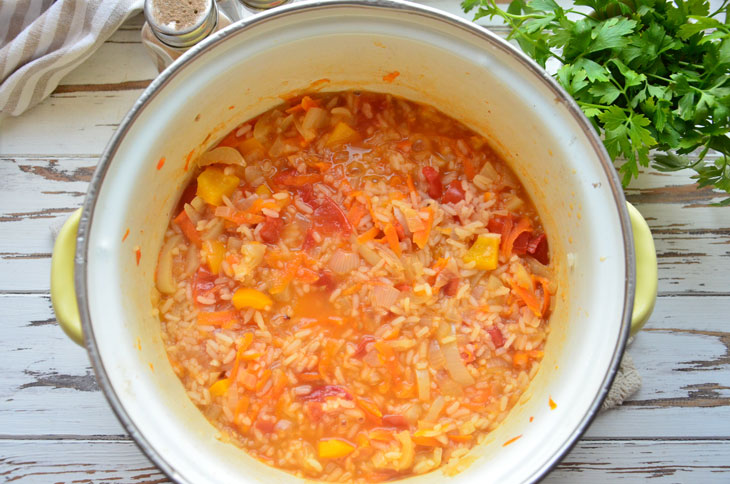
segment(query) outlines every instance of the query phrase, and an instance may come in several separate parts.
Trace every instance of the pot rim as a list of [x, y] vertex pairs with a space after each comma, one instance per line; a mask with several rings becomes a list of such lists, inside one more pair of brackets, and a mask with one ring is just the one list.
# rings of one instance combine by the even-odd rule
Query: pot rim
[[528, 482], [538, 482], [557, 466], [562, 459], [574, 446], [595, 418], [617, 373], [629, 335], [635, 292], [635, 255], [631, 225], [621, 184], [612, 162], [600, 138], [577, 104], [550, 75], [525, 54], [486, 28], [441, 10], [401, 0], [309, 0], [276, 8], [242, 20], [212, 35], [189, 50], [156, 78], [145, 90], [125, 116], [100, 157], [88, 188], [78, 229], [74, 279], [86, 348], [99, 385], [120, 422], [146, 456], [173, 482], [190, 483], [185, 476], [181, 476], [150, 444], [127, 413], [108, 376], [97, 345], [90, 316], [86, 264], [89, 248], [89, 233], [94, 218], [98, 193], [118, 148], [132, 125], [161, 89], [188, 65], [186, 61], [214, 48], [230, 36], [253, 26], [305, 11], [343, 8], [404, 12], [444, 23], [476, 36], [513, 57], [536, 76], [555, 96], [556, 100], [565, 106], [590, 142], [607, 177], [618, 212], [626, 258], [625, 265], [624, 304], [619, 338], [614, 348], [611, 363], [604, 376], [600, 389], [587, 412], [576, 428], [556, 450], [551, 457], [532, 473]]

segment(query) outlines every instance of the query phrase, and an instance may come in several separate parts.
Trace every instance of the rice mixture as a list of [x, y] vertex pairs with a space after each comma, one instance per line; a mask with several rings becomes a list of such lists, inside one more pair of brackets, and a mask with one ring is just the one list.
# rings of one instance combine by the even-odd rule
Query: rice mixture
[[466, 454], [506, 417], [537, 371], [543, 352], [554, 286], [551, 279], [547, 241], [535, 211], [519, 183], [482, 137], [431, 107], [384, 94], [347, 92], [304, 95], [239, 126], [196, 162], [197, 175], [185, 193], [166, 234], [157, 269], [158, 310], [169, 359], [194, 403], [226, 437], [261, 461], [304, 477], [330, 481], [378, 482], [429, 472]]

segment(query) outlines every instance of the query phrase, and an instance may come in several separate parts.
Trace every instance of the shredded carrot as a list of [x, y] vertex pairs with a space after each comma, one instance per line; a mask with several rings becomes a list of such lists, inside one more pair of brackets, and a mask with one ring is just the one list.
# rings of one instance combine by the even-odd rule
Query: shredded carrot
[[357, 237], [358, 244], [363, 244], [373, 239], [377, 236], [380, 231], [378, 227], [375, 226], [370, 229]]
[[472, 181], [477, 174], [476, 169], [470, 157], [469, 156], [460, 157], [463, 163], [464, 172], [468, 180]]
[[503, 447], [505, 447], [516, 441], [522, 437], [522, 435], [519, 435], [507, 441], [503, 444]]
[[419, 248], [423, 249], [427, 245], [431, 230], [434, 218], [434, 213], [432, 207], [427, 207], [425, 209], [428, 213], [428, 218], [426, 222], [426, 228], [417, 232], [413, 233], [413, 241]]
[[418, 445], [422, 446], [433, 447], [437, 447], [442, 445], [440, 441], [433, 437], [424, 436], [420, 435], [415, 435], [419, 432], [416, 432], [412, 437], [413, 442]]
[[271, 369], [265, 369], [262, 373], [257, 382], [255, 388], [257, 392], [262, 390], [268, 381], [271, 375], [272, 371]]
[[361, 203], [355, 202], [352, 206], [348, 212], [347, 217], [353, 227], [357, 227], [360, 221], [368, 212], [368, 208]]
[[165, 163], [165, 157], [161, 157], [156, 166], [157, 171], [161, 170]]
[[136, 246], [134, 249], [135, 253], [136, 263], [137, 266], [139, 266], [141, 258], [141, 250], [139, 246]]
[[417, 192], [412, 178], [410, 174], [408, 174], [407, 177], [407, 185], [409, 190], [412, 195], [412, 197], [415, 197], [415, 201], [419, 203], [420, 199]]
[[522, 299], [526, 306], [538, 317], [542, 317], [542, 313], [541, 309], [543, 305], [534, 292], [528, 289], [523, 288], [516, 284], [510, 282], [513, 292]]
[[385, 237], [390, 247], [397, 256], [400, 257], [402, 253], [396, 229], [391, 223], [387, 223], [384, 228]]
[[246, 332], [243, 336], [239, 347], [237, 352], [233, 367], [229, 378], [232, 383], [236, 382], [238, 375], [241, 361], [243, 353], [248, 349], [253, 340], [253, 332]]
[[298, 380], [304, 382], [309, 382], [321, 380], [321, 377], [319, 373], [315, 372], [304, 372], [297, 375]]
[[278, 368], [272, 372], [272, 379], [271, 400], [275, 401], [280, 397], [283, 392], [284, 388], [289, 384], [288, 379], [284, 371]]
[[195, 226], [192, 222], [188, 216], [186, 211], [182, 210], [178, 216], [173, 221], [179, 226], [186, 238], [199, 248], [202, 242], [200, 235], [197, 230]]
[[225, 311], [205, 312], [199, 312], [197, 320], [197, 324], [203, 326], [210, 326], [221, 327], [237, 319], [238, 312], [234, 310], [223, 310]]
[[375, 403], [371, 402], [371, 401], [359, 398], [356, 398], [356, 403], [365, 413], [366, 418], [371, 421], [377, 425], [382, 424], [382, 413]]
[[531, 230], [531, 225], [529, 219], [522, 217], [519, 221], [512, 229], [509, 234], [504, 241], [502, 245], [502, 254], [504, 259], [508, 259], [512, 253], [513, 245], [517, 238], [523, 233]]
[[448, 438], [453, 441], [458, 442], [467, 442], [471, 441], [472, 437], [472, 435], [447, 435]]
[[342, 291], [341, 295], [343, 296], [347, 296], [355, 293], [359, 291], [363, 284], [358, 282], [354, 284], [346, 289]]
[[529, 357], [528, 353], [521, 351], [516, 351], [513, 356], [513, 362], [516, 366], [520, 366], [520, 367], [524, 366], [528, 363], [529, 359]]
[[337, 350], [337, 343], [331, 339], [327, 339], [324, 347], [321, 353], [320, 358], [318, 365], [318, 371], [322, 378], [326, 378], [332, 364], [335, 354]]
[[124, 242], [126, 240], [130, 233], [130, 229], [128, 228], [127, 227], [125, 234], [123, 235], [122, 242]]
[[394, 71], [387, 74], [382, 77], [383, 81], [386, 82], [390, 83], [394, 81], [400, 74], [399, 71]]
[[552, 397], [549, 397], [549, 406], [551, 410], [555, 410], [557, 408], [557, 404], [553, 401]]
[[543, 301], [542, 305], [541, 310], [542, 315], [546, 315], [548, 313], [550, 306], [550, 299], [551, 295], [548, 287], [549, 285], [549, 281], [542, 277], [537, 277], [533, 276], [536, 281], [541, 285], [543, 293]]

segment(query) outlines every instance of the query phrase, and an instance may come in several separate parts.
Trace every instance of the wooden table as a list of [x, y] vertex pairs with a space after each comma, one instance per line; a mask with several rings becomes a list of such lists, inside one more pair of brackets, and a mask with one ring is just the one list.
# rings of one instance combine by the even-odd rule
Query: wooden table
[[[129, 21], [84, 64], [65, 78], [49, 99], [18, 118], [4, 119], [0, 125], [0, 316], [2, 322], [0, 388], [0, 479], [9, 482], [112, 482], [167, 483], [165, 476], [144, 456], [122, 429], [97, 385], [85, 351], [67, 339], [56, 323], [49, 297], [49, 275], [53, 236], [51, 230], [81, 204], [98, 157], [121, 119], [156, 73], [139, 40], [142, 21], [139, 16]], [[651, 478], [655, 482], [730, 482], [730, 213], [730, 209], [707, 206], [720, 197], [709, 190], [696, 190], [685, 173], [661, 174], [652, 171], [642, 174], [627, 192], [629, 198], [646, 217], [654, 233], [659, 260], [659, 297], [653, 317], [629, 349], [643, 377], [642, 390], [622, 406], [599, 416], [583, 438], [546, 481], [551, 482], [639, 482]], [[429, 1], [457, 13], [457, 2]]]

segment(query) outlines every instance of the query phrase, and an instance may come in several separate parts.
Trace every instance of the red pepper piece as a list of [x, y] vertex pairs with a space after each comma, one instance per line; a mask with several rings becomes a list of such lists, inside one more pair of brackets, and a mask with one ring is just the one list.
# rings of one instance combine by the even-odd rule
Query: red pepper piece
[[442, 185], [439, 172], [434, 167], [427, 166], [422, 169], [422, 173], [428, 185], [427, 192], [429, 196], [433, 199], [439, 199], [442, 194]]

